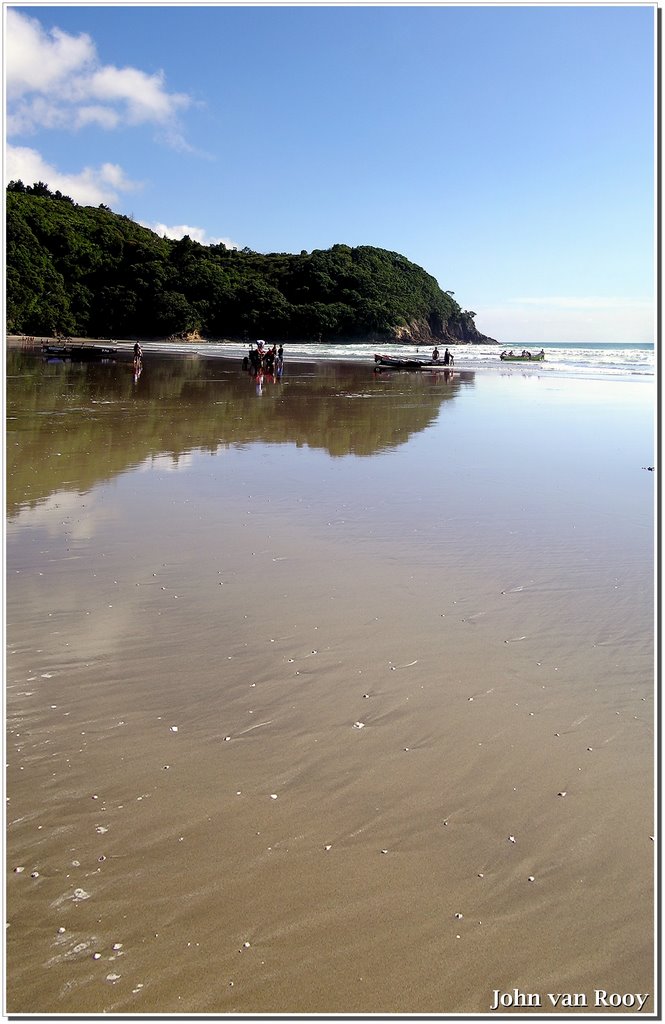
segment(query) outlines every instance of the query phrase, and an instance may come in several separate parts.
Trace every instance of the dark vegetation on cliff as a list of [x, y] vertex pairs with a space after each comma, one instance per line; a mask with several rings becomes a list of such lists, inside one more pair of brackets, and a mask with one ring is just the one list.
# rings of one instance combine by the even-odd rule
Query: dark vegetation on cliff
[[235, 339], [347, 341], [360, 340], [419, 342], [491, 342], [476, 330], [472, 311], [466, 311], [422, 269], [396, 253], [369, 246], [334, 245], [331, 249], [308, 252], [263, 254], [198, 243], [187, 236], [179, 240], [168, 240], [103, 206], [84, 208], [41, 182], [28, 187], [18, 180], [7, 188], [6, 262], [7, 333], [101, 337], [197, 337]]

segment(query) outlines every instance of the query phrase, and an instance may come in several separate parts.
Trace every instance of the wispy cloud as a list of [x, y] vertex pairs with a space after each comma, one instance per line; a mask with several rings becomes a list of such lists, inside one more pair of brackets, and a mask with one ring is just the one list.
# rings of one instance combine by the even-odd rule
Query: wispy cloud
[[596, 310], [634, 308], [636, 304], [642, 305], [646, 308], [652, 304], [646, 299], [641, 300], [630, 297], [614, 296], [529, 296], [508, 299], [507, 303], [512, 306], [536, 306], [541, 308], [558, 309], [585, 310], [592, 311]]
[[648, 342], [654, 340], [655, 303], [649, 299], [626, 296], [528, 296], [511, 298], [496, 306], [479, 308], [476, 318], [478, 329], [506, 344], [562, 342]]
[[116, 204], [121, 193], [134, 191], [142, 187], [141, 183], [129, 179], [121, 167], [112, 163], [104, 163], [97, 167], [86, 167], [75, 174], [61, 172], [46, 161], [35, 149], [7, 145], [5, 153], [5, 181], [20, 180], [29, 185], [39, 181], [47, 183], [53, 192], [57, 190], [71, 197], [74, 201], [83, 205]]
[[72, 36], [57, 28], [46, 31], [38, 21], [14, 9], [7, 10], [6, 84], [7, 106], [6, 128], [9, 136], [32, 134], [40, 128], [76, 130], [93, 124], [107, 130], [151, 124], [157, 129], [160, 140], [179, 149], [188, 149], [178, 122], [178, 114], [189, 107], [192, 101], [187, 94], [168, 92], [164, 72], [149, 74], [137, 68], [101, 65], [93, 40], [86, 34]]
[[149, 223], [141, 221], [141, 225], [150, 229], [161, 236], [173, 239], [180, 239], [187, 235], [192, 239], [206, 245], [213, 245], [223, 243], [226, 247], [235, 249], [239, 248], [238, 244], [226, 237], [220, 237], [208, 236], [206, 229], [185, 224], [169, 226], [162, 223]]

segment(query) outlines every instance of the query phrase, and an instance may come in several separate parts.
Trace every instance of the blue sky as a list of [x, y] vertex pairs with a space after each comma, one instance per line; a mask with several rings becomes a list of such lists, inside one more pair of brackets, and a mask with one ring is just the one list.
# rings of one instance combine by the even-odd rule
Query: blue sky
[[36, 6], [5, 7], [5, 178], [47, 182], [83, 204], [104, 204], [172, 237], [188, 233], [204, 242], [222, 241], [263, 252], [298, 252], [340, 243], [373, 245], [400, 252], [432, 274], [467, 309], [475, 310], [478, 329], [506, 343], [568, 341], [652, 341], [654, 318], [654, 4], [579, 6]]

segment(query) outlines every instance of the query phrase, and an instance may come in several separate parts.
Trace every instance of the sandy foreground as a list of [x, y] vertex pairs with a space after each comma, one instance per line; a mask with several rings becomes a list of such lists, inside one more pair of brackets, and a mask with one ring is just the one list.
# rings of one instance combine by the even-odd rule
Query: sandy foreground
[[[449, 444], [448, 471], [409, 477], [415, 459], [431, 465], [417, 438], [408, 462], [405, 450], [363, 462], [254, 445], [190, 454], [177, 472], [157, 460], [84, 491], [66, 486], [12, 516], [7, 526], [7, 1009], [10, 1013], [231, 1014], [262, 1013], [476, 1014], [511, 1011], [556, 1012], [635, 1012], [637, 994], [648, 994], [643, 1012], [653, 1012], [653, 604], [649, 506], [638, 523], [628, 505], [604, 504], [604, 494], [626, 494], [621, 464], [595, 461], [595, 477], [571, 496], [563, 463], [544, 472], [519, 542], [496, 523], [497, 507], [522, 501], [507, 458], [496, 470], [493, 516], [456, 509], [494, 473]], [[456, 400], [445, 427], [475, 445], [463, 410], [491, 405], [492, 389]], [[558, 394], [542, 415], [570, 414], [570, 393], [548, 381]]]

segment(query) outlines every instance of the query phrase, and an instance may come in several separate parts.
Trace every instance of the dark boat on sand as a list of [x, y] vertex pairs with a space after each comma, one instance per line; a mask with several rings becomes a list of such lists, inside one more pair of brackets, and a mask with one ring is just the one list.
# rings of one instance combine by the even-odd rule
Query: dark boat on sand
[[452, 369], [452, 364], [446, 364], [440, 359], [436, 360], [430, 359], [404, 358], [377, 353], [374, 357], [376, 370], [390, 369], [395, 370], [408, 370], [412, 371], [425, 370], [437, 370], [446, 371]]

